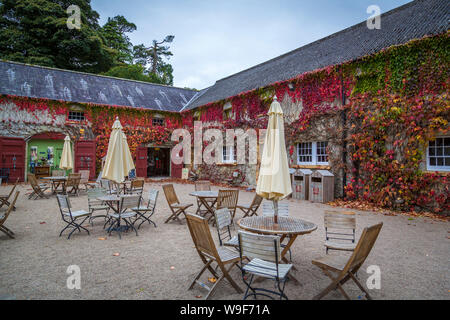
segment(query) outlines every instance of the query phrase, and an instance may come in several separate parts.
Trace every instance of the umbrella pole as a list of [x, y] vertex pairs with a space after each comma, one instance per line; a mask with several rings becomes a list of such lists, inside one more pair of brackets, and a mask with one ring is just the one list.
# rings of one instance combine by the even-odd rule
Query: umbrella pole
[[278, 200], [273, 200], [274, 214], [274, 224], [278, 224]]

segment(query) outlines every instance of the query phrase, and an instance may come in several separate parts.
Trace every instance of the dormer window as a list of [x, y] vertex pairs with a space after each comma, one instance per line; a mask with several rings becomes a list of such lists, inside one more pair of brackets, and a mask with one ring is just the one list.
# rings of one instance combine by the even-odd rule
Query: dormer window
[[68, 120], [71, 121], [78, 121], [80, 122], [85, 120], [85, 116], [84, 112], [74, 111], [69, 111]]
[[152, 121], [152, 125], [155, 126], [164, 126], [164, 118], [153, 118]]
[[232, 119], [232, 104], [228, 102], [228, 103], [225, 104], [223, 108], [223, 120], [227, 120]]

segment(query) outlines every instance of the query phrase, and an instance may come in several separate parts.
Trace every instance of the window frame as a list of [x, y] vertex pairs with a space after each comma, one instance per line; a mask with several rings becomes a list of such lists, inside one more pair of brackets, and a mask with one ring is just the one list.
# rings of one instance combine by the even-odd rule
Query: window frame
[[[156, 117], [152, 118], [152, 126], [165, 126], [165, 119], [163, 118]], [[155, 121], [159, 121], [157, 122], [161, 121], [161, 124], [155, 124]]]
[[432, 142], [433, 141], [428, 141], [428, 143], [426, 149], [426, 165], [427, 171], [449, 172], [450, 172], [450, 166], [446, 166], [445, 163], [445, 158], [450, 158], [450, 154], [449, 156], [445, 156], [445, 147], [450, 147], [450, 145], [445, 145], [445, 138], [450, 139], [450, 136], [438, 136], [433, 142], [439, 139], [443, 139], [443, 144], [442, 148], [444, 149], [443, 151], [443, 155], [441, 156], [434, 155], [433, 158], [443, 158], [444, 160], [444, 164], [443, 166], [431, 165], [430, 162], [430, 157], [431, 157], [429, 153], [430, 147], [430, 142]]
[[[222, 163], [226, 163], [224, 164], [231, 163], [236, 163], [236, 159], [235, 148], [234, 146], [227, 146], [223, 145], [222, 150], [221, 157]], [[228, 156], [228, 151], [232, 151], [230, 153], [229, 159], [227, 160], [224, 159], [224, 151], [226, 151], [227, 149], [227, 154]]]
[[[329, 161], [324, 162], [320, 161], [318, 161], [318, 157], [320, 156], [324, 156], [329, 157], [328, 152], [326, 151], [328, 147], [328, 141], [305, 141], [307, 142], [303, 142], [297, 143], [296, 147], [297, 151], [297, 164], [300, 165], [329, 165]], [[311, 156], [312, 161], [310, 162], [300, 161], [300, 148], [299, 148], [301, 143], [311, 143], [311, 154], [306, 154], [307, 156]], [[318, 147], [319, 143], [326, 143], [325, 149], [326, 153], [325, 155], [323, 154], [318, 154]]]
[[[69, 110], [69, 112], [67, 116], [67, 120], [69, 121], [82, 122], [86, 120], [85, 112], [81, 111], [71, 110]], [[75, 117], [73, 117], [74, 113], [75, 115]], [[72, 118], [71, 119], [71, 115], [72, 113]]]

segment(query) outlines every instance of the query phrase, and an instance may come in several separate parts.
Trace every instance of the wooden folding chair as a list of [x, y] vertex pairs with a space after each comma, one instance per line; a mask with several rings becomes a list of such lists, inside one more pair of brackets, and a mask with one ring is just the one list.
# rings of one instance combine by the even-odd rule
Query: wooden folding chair
[[219, 190], [216, 206], [216, 209], [228, 208], [230, 211], [233, 221], [235, 216], [238, 199], [239, 194], [239, 190]]
[[179, 201], [172, 184], [168, 184], [162, 186], [168, 204], [170, 208], [172, 213], [170, 217], [164, 222], [167, 223], [172, 220], [177, 220], [181, 225], [182, 223], [178, 216], [182, 213], [186, 215], [186, 209], [194, 205], [192, 204], [183, 204]]
[[14, 196], [12, 201], [10, 203], [8, 208], [5, 213], [1, 214], [0, 215], [0, 231], [4, 232], [6, 235], [13, 239], [14, 239], [14, 234], [10, 229], [5, 226], [4, 225], [4, 224], [14, 207], [18, 197], [20, 193], [21, 192], [17, 191]]
[[[81, 174], [79, 173], [72, 173], [70, 174], [69, 174], [65, 187], [66, 194], [74, 194], [78, 196], [79, 194], [79, 187], [81, 179]], [[68, 189], [71, 188], [70, 190]]]
[[85, 191], [88, 191], [89, 188], [95, 188], [97, 187], [95, 183], [89, 183], [90, 170], [79, 170], [80, 178], [80, 185], [83, 185], [85, 189]]
[[368, 300], [372, 299], [370, 295], [356, 277], [356, 273], [365, 261], [371, 250], [377, 238], [382, 227], [383, 223], [378, 224], [364, 229], [360, 239], [357, 244], [355, 249], [349, 259], [346, 258], [349, 256], [335, 255], [329, 255], [319, 259], [311, 261], [312, 263], [322, 269], [322, 270], [333, 282], [312, 299], [320, 299], [327, 295], [332, 290], [338, 289], [346, 299], [350, 300], [350, 298], [341, 286], [351, 279], [356, 283], [356, 284], [365, 294]]
[[[10, 201], [16, 188], [19, 181], [19, 178], [17, 178], [17, 179], [11, 190], [9, 194], [5, 195], [0, 195], [0, 208], [4, 206], [4, 205], [8, 206], [10, 205]], [[15, 208], [13, 205], [13, 210], [15, 210]]]
[[257, 211], [259, 208], [263, 199], [262, 197], [256, 194], [255, 195], [251, 204], [249, 205], [238, 205], [237, 208], [241, 210], [244, 213], [243, 218], [248, 217], [250, 217], [254, 215], [257, 216]]
[[137, 194], [142, 195], [144, 189], [144, 185], [145, 183], [143, 179], [135, 179], [137, 180], [132, 180], [131, 183], [130, 187], [127, 191], [128, 193], [133, 194]]
[[34, 197], [35, 200], [39, 198], [43, 198], [47, 199], [48, 195], [44, 193], [51, 187], [44, 184], [39, 184], [34, 174], [27, 174], [28, 181], [29, 181], [33, 191], [29, 196], [29, 200], [30, 199]]
[[[228, 281], [238, 293], [243, 293], [241, 289], [232, 278], [229, 273], [232, 268], [240, 261], [240, 255], [236, 251], [223, 247], [217, 248], [213, 240], [208, 223], [207, 219], [196, 215], [186, 214], [186, 218], [190, 233], [197, 251], [204, 265], [200, 271], [196, 276], [189, 287], [190, 291], [196, 283], [207, 290], [209, 291], [205, 298], [206, 299], [210, 298], [211, 296], [223, 279], [227, 279]], [[212, 288], [198, 280], [207, 269], [209, 270], [216, 280]], [[216, 263], [222, 274], [220, 275], [216, 272], [212, 266], [213, 263]]]
[[[198, 180], [200, 181], [195, 181], [195, 191], [211, 191], [211, 185], [210, 181], [206, 180]], [[198, 215], [205, 216], [205, 214], [209, 213], [209, 210], [205, 207], [203, 210], [204, 205], [201, 200], [197, 197], [197, 209], [196, 214]], [[215, 205], [216, 199], [214, 198], [205, 198], [204, 201], [206, 201], [211, 208]]]
[[354, 212], [346, 212], [342, 213], [335, 211], [331, 211], [327, 210], [324, 214], [324, 222], [326, 237], [325, 245], [327, 255], [329, 250], [354, 251], [355, 247], [356, 247], [355, 240], [356, 218]]

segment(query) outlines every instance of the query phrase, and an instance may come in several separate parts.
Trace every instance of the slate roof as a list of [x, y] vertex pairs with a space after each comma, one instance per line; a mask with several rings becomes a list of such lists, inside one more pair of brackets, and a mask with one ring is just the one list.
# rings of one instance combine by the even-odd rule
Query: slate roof
[[0, 94], [5, 94], [29, 97], [76, 102], [137, 107], [163, 111], [178, 112], [198, 93], [197, 91], [143, 82], [96, 75], [24, 64], [12, 62], [0, 61]]
[[304, 73], [329, 66], [351, 61], [376, 52], [388, 47], [405, 43], [413, 39], [418, 39], [428, 35], [435, 35], [445, 32], [449, 29], [450, 9], [450, 0], [416, 0], [381, 15], [381, 29], [369, 30], [365, 21], [278, 57], [218, 81], [203, 94], [192, 101], [183, 110], [196, 108], [209, 103], [225, 99], [246, 91], [263, 87], [279, 81], [288, 80]]

